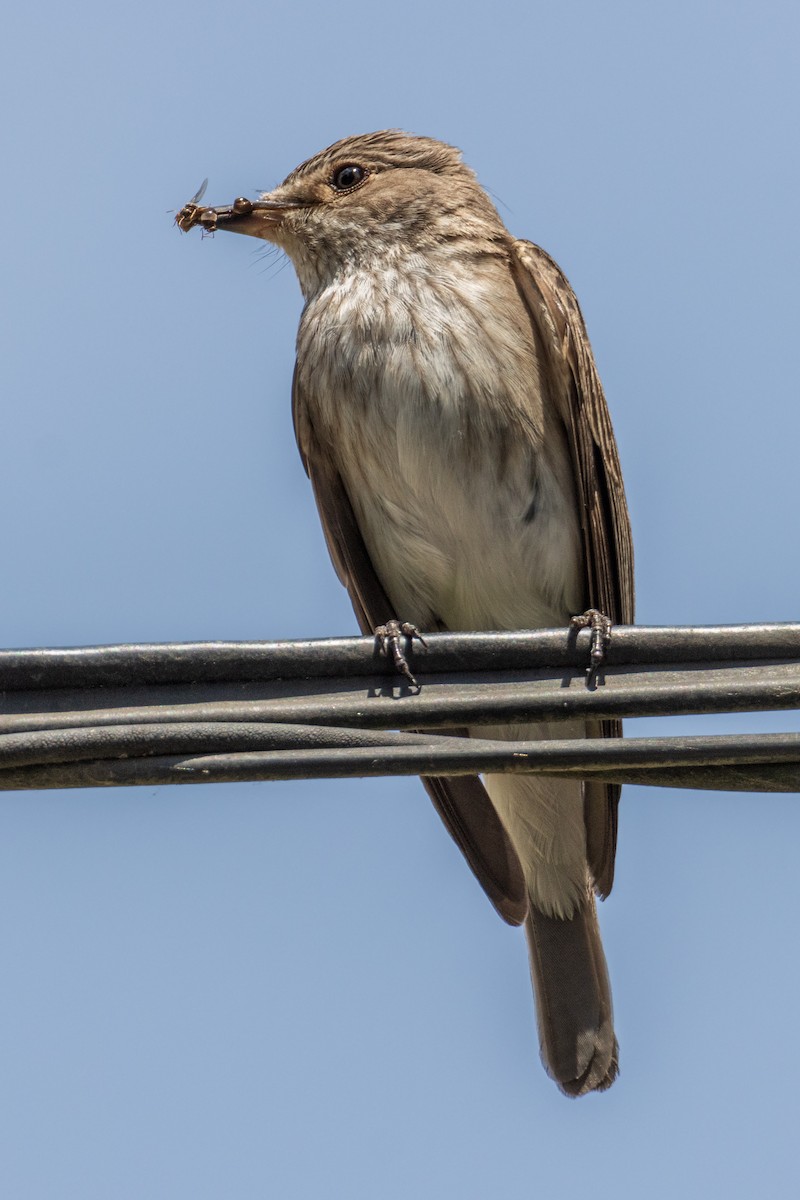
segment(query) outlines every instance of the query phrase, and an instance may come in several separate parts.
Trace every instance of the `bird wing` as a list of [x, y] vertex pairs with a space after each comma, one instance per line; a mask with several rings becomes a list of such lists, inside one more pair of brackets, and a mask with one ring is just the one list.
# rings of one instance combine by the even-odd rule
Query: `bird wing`
[[[395, 612], [373, 567], [343, 481], [330, 454], [324, 452], [315, 434], [299, 378], [299, 371], [295, 368], [292, 392], [292, 407], [295, 432], [303, 463], [310, 479], [330, 555], [338, 576], [348, 592], [362, 633], [372, 635], [376, 627], [402, 615]], [[422, 780], [440, 816], [496, 910], [509, 924], [522, 924], [527, 911], [527, 896], [521, 864], [496, 811], [478, 777], [426, 777]]]
[[[582, 527], [587, 602], [619, 624], [632, 624], [634, 616], [633, 550], [630, 523], [618, 453], [609, 413], [578, 301], [563, 272], [544, 250], [529, 241], [513, 241], [511, 249], [511, 265], [517, 287], [529, 313], [541, 351], [548, 387], [566, 428]], [[598, 893], [604, 897], [612, 889], [620, 786], [585, 782], [585, 814], [588, 859]], [[620, 736], [622, 723], [616, 719], [597, 723], [604, 736]]]

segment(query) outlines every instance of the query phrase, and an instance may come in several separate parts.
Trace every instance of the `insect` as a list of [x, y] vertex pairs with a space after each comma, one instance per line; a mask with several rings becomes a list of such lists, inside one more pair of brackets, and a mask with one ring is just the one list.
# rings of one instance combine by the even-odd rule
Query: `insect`
[[202, 226], [203, 234], [212, 233], [217, 229], [219, 221], [229, 225], [238, 218], [248, 217], [260, 203], [251, 201], [245, 197], [237, 197], [231, 206], [213, 207], [201, 207], [198, 202], [203, 197], [208, 180], [205, 180], [196, 194], [178, 213], [175, 220], [180, 229], [186, 232], [196, 225]]
[[200, 224], [200, 215], [204, 210], [200, 205], [208, 184], [208, 179], [206, 178], [190, 201], [178, 212], [175, 218], [175, 222], [183, 232], [187, 232], [197, 224]]

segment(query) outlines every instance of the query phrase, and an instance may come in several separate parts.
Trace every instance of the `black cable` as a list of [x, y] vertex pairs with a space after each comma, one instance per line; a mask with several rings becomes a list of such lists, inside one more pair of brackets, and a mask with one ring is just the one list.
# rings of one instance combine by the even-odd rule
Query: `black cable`
[[[285, 642], [139, 644], [53, 649], [0, 650], [0, 691], [168, 683], [236, 681], [387, 674], [387, 662], [372, 638], [342, 638]], [[614, 626], [607, 652], [608, 665], [764, 659], [796, 659], [800, 657], [800, 623], [724, 626], [674, 627]], [[547, 667], [580, 667], [588, 662], [590, 632], [553, 629], [504, 633], [426, 634], [427, 650], [415, 642], [408, 650], [417, 674]]]
[[591, 740], [515, 743], [386, 730], [424, 730], [609, 717], [800, 708], [800, 624], [693, 628], [614, 628], [606, 665], [589, 687], [585, 672], [589, 638], [559, 629], [505, 634], [432, 634], [427, 651], [415, 653], [413, 665], [423, 685], [417, 690], [395, 675], [371, 639], [356, 638], [309, 642], [180, 644], [0, 651], [0, 788], [102, 785], [335, 775], [533, 770], [685, 786], [796, 790], [800, 755], [791, 734], [772, 738]]

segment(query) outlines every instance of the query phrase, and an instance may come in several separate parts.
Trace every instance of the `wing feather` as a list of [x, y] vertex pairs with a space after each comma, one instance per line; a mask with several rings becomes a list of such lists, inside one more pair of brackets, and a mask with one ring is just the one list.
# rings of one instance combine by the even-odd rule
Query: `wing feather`
[[[512, 242], [511, 262], [517, 287], [527, 308], [543, 355], [549, 389], [566, 426], [582, 529], [588, 606], [601, 610], [616, 624], [634, 623], [633, 544], [618, 451], [602, 386], [596, 369], [583, 317], [575, 294], [561, 270], [545, 251], [529, 241]], [[584, 784], [588, 859], [599, 895], [606, 896], [612, 889], [620, 786], [589, 783]], [[597, 723], [605, 736], [621, 736], [621, 721], [610, 720]]]

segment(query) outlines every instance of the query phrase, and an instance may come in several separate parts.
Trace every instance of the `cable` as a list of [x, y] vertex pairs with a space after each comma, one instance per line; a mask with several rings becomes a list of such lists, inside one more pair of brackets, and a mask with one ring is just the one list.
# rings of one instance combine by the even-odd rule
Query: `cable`
[[468, 774], [484, 771], [537, 771], [670, 786], [795, 791], [800, 780], [800, 735], [741, 735], [718, 738], [565, 739], [542, 742], [511, 742], [453, 736], [461, 727], [634, 716], [800, 708], [800, 624], [689, 628], [615, 627], [606, 665], [589, 687], [585, 676], [589, 636], [560, 630], [430, 635], [427, 651], [414, 653], [413, 668], [423, 685], [417, 690], [393, 674], [370, 638], [270, 643], [210, 643], [0, 651], [0, 788], [68, 787], [385, 774]]

